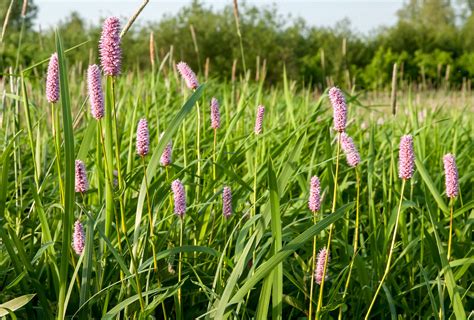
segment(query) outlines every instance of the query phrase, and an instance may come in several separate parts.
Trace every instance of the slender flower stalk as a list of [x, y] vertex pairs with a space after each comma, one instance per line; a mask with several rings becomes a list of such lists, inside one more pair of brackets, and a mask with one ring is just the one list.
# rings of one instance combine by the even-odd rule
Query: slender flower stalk
[[[186, 210], [186, 205], [185, 190], [183, 185], [180, 180], [173, 181], [171, 186], [174, 196], [174, 212], [180, 219], [180, 239], [179, 241], [181, 249], [183, 242], [184, 217]], [[182, 312], [182, 301], [181, 286], [178, 290], [178, 300], [179, 306], [176, 308], [177, 318], [181, 318]], [[182, 253], [181, 250], [179, 254], [178, 275], [178, 282], [181, 283], [182, 271]]]
[[104, 74], [108, 76], [116, 76], [120, 74], [121, 68], [121, 62], [122, 58], [120, 32], [120, 20], [116, 17], [109, 17], [104, 21], [103, 26], [102, 32], [99, 44], [99, 47], [101, 64]]
[[75, 190], [76, 192], [84, 194], [88, 190], [89, 186], [85, 167], [84, 163], [80, 160], [76, 160], [75, 163]]
[[447, 258], [449, 262], [451, 255], [452, 239], [453, 217], [453, 208], [454, 198], [458, 196], [459, 190], [459, 186], [458, 171], [454, 154], [448, 154], [443, 157], [445, 176], [446, 194], [450, 200], [450, 223], [449, 228], [448, 249]]
[[[216, 159], [217, 153], [216, 155], [217, 133], [217, 129], [220, 128], [221, 122], [220, 117], [219, 104], [217, 99], [213, 97], [211, 100], [210, 108], [211, 112], [211, 126], [213, 130], [213, 137], [214, 135], [213, 144], [213, 179], [215, 182], [217, 178], [216, 167]], [[215, 189], [214, 192], [216, 191]]]
[[137, 127], [137, 131], [136, 144], [137, 154], [141, 157], [144, 173], [145, 182], [146, 186], [146, 192], [147, 204], [149, 220], [150, 234], [150, 238], [152, 243], [152, 247], [154, 262], [154, 267], [155, 273], [157, 270], [157, 263], [154, 243], [153, 220], [151, 202], [148, 187], [147, 169], [146, 166], [145, 157], [149, 151], [149, 135], [148, 124], [145, 118], [140, 119]]
[[85, 236], [84, 229], [82, 223], [78, 220], [77, 220], [74, 225], [73, 240], [73, 248], [76, 253], [76, 254], [81, 255], [84, 249], [85, 245]]
[[[330, 249], [332, 237], [333, 229], [333, 224], [331, 224], [329, 228], [329, 232], [326, 249], [328, 253], [325, 257], [324, 265], [321, 280], [318, 301], [316, 313], [316, 319], [319, 319], [322, 306], [322, 301], [323, 297], [324, 287], [326, 276], [325, 278], [327, 268], [328, 258], [330, 254]], [[339, 133], [338, 135], [336, 151], [336, 166], [334, 180], [334, 185], [333, 200], [332, 204], [331, 213], [335, 213], [336, 206], [338, 181], [339, 165], [339, 161], [341, 145], [341, 137]]]
[[94, 64], [89, 66], [87, 74], [88, 90], [92, 116], [97, 120], [103, 119], [104, 115], [104, 99], [102, 87], [101, 82], [101, 74], [100, 70], [98, 66]]
[[[358, 249], [359, 227], [359, 211], [360, 189], [360, 179], [359, 172], [357, 167], [355, 167], [356, 177], [356, 215], [353, 242], [353, 256], [350, 263], [348, 277], [345, 286], [343, 296], [343, 302], [346, 297], [350, 282], [354, 263], [357, 253]], [[339, 315], [338, 319], [341, 320], [342, 318], [342, 304], [339, 310]]]
[[56, 103], [59, 99], [59, 95], [60, 91], [59, 86], [59, 67], [58, 56], [56, 52], [51, 55], [50, 61], [48, 67], [46, 83], [46, 97], [49, 103]]
[[[58, 175], [56, 176], [61, 177], [61, 168], [60, 164], [61, 162], [60, 139], [60, 132], [59, 110], [57, 110], [56, 105], [59, 99], [60, 90], [59, 83], [59, 66], [58, 57], [57, 53], [52, 53], [48, 67], [46, 82], [46, 97], [48, 101], [51, 105], [51, 115], [52, 133], [54, 144], [56, 156], [56, 166]], [[59, 179], [60, 198], [64, 203], [64, 191], [62, 179]]]
[[376, 300], [378, 295], [385, 280], [389, 272], [390, 268], [391, 261], [393, 253], [399, 221], [403, 199], [403, 195], [405, 187], [406, 181], [413, 177], [414, 170], [414, 166], [415, 158], [413, 144], [413, 139], [411, 135], [406, 135], [401, 138], [399, 150], [399, 176], [402, 180], [402, 184], [400, 198], [392, 240], [389, 252], [388, 260], [386, 266], [385, 271], [373, 298], [365, 317], [366, 320], [369, 319], [370, 313]]
[[[318, 176], [312, 176], [310, 183], [310, 193], [308, 201], [308, 206], [313, 214], [313, 223], [316, 224], [317, 219], [316, 212], [320, 210], [321, 203], [321, 197], [320, 182]], [[313, 238], [313, 249], [311, 259], [311, 266], [312, 264], [311, 272], [310, 297], [308, 319], [311, 319], [312, 313], [313, 304], [314, 280], [316, 268], [316, 235]]]
[[343, 93], [338, 87], [334, 87], [330, 89], [328, 94], [333, 107], [333, 111], [334, 129], [339, 132], [344, 132], [346, 127], [347, 109], [346, 102]]
[[[169, 166], [172, 162], [172, 142], [171, 139], [165, 148], [160, 158], [160, 164], [165, 167]], [[160, 135], [160, 141], [165, 133], [163, 131]]]

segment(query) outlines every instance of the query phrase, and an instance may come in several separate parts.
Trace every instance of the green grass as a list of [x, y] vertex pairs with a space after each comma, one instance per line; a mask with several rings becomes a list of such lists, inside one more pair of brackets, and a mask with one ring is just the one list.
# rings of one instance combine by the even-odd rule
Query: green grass
[[[384, 272], [396, 220], [401, 183], [397, 173], [398, 145], [401, 135], [413, 133], [417, 158], [415, 176], [406, 183], [390, 271], [371, 311], [371, 318], [438, 318], [464, 319], [474, 308], [472, 281], [474, 276], [472, 239], [473, 221], [473, 120], [468, 106], [459, 105], [430, 107], [424, 119], [417, 113], [426, 106], [412, 104], [410, 94], [401, 97], [397, 116], [389, 116], [389, 106], [369, 106], [361, 97], [347, 93], [349, 124], [347, 130], [360, 150], [362, 160], [357, 173], [360, 178], [358, 249], [352, 265], [350, 283], [347, 279], [353, 255], [357, 189], [355, 172], [340, 156], [335, 209], [331, 212], [336, 160], [336, 136], [332, 128], [332, 111], [327, 96], [288, 79], [284, 70], [284, 84], [275, 86], [242, 78], [234, 83], [211, 78], [194, 92], [187, 89], [170, 65], [174, 58], [169, 56], [154, 73], [127, 65], [117, 79], [104, 79], [108, 112], [105, 121], [100, 124], [90, 116], [85, 87], [85, 68], [70, 62], [58, 35], [56, 40], [61, 74], [60, 128], [61, 141], [59, 158], [51, 131], [51, 108], [44, 96], [43, 63], [24, 67], [22, 73], [6, 77], [5, 96], [1, 109], [0, 268], [0, 315], [13, 311], [18, 318], [86, 317], [125, 318], [175, 318], [182, 308], [182, 318], [305, 318], [308, 312], [314, 235], [318, 250], [328, 242], [329, 225], [333, 224], [331, 255], [322, 297], [321, 318], [336, 318], [340, 311], [344, 319], [363, 319]], [[444, 187], [442, 156], [449, 152], [456, 154], [462, 192], [455, 202], [451, 261], [447, 259], [449, 212]], [[180, 220], [173, 213], [170, 185], [177, 178], [185, 184], [188, 209], [184, 222], [183, 245], [179, 245]], [[135, 154], [135, 127], [140, 117], [147, 117], [150, 129], [150, 154], [145, 158], [147, 178], [140, 157]], [[307, 203], [310, 176], [317, 175], [321, 180], [323, 203], [315, 224]], [[74, 193], [74, 159], [84, 160], [91, 189], [83, 196]], [[86, 248], [81, 258], [70, 248], [74, 220], [80, 218], [86, 230]], [[216, 147], [209, 117], [209, 102], [214, 95], [221, 103], [222, 126], [217, 130]], [[228, 220], [222, 216], [221, 192], [224, 185], [232, 188], [234, 213]], [[257, 104], [266, 105], [263, 134], [256, 138], [253, 129]], [[159, 163], [161, 154], [170, 139], [173, 143], [173, 165], [165, 169]], [[150, 238], [148, 211], [144, 209], [148, 189], [155, 234]], [[119, 186], [113, 187], [113, 171], [120, 164]], [[198, 124], [200, 128], [200, 164], [196, 155]], [[319, 299], [319, 286], [314, 285], [313, 312]], [[178, 281], [178, 256], [182, 256], [182, 278]], [[182, 296], [181, 305], [176, 305], [179, 290]], [[158, 269], [154, 271], [153, 247]]]

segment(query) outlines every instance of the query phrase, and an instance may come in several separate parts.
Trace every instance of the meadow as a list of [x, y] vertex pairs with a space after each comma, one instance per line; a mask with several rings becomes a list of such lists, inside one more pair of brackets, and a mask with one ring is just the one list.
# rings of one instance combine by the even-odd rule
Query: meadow
[[[375, 104], [355, 88], [327, 89], [323, 92], [290, 79], [282, 69], [283, 84], [267, 84], [263, 65], [257, 77], [250, 70], [225, 81], [188, 71], [171, 52], [160, 58], [152, 52], [149, 69], [120, 64], [119, 26], [106, 19], [101, 42], [101, 65], [92, 70], [67, 58], [74, 48], [64, 48], [60, 32], [55, 39], [57, 58], [39, 57], [38, 62], [2, 77], [0, 214], [0, 316], [24, 319], [104, 318], [159, 319], [314, 319], [466, 319], [473, 311], [473, 223], [472, 100], [456, 99], [450, 105], [417, 99], [410, 90], [399, 92], [395, 111], [388, 103]], [[446, 188], [443, 156], [454, 153], [459, 177], [455, 191]], [[344, 149], [344, 132], [351, 137], [358, 151]], [[412, 135], [412, 145], [399, 147], [404, 135]], [[40, 72], [49, 65], [49, 78]], [[121, 54], [127, 55], [127, 47], [121, 47]]]

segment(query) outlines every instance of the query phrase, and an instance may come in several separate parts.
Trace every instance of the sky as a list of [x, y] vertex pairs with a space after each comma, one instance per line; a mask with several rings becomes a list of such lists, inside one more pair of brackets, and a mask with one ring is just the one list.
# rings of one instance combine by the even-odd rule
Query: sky
[[[248, 4], [259, 6], [270, 6], [274, 4], [282, 15], [290, 14], [294, 17], [302, 17], [312, 26], [333, 26], [337, 22], [347, 17], [355, 31], [366, 34], [382, 26], [390, 26], [397, 22], [396, 12], [403, 6], [404, 0], [343, 0], [328, 0], [324, 1], [318, 0], [246, 0]], [[140, 6], [143, 0], [36, 0], [39, 10], [36, 28], [40, 27], [44, 29], [54, 26], [72, 12], [77, 11], [80, 15], [91, 23], [97, 23], [100, 18], [112, 15], [127, 18]], [[158, 20], [165, 14], [173, 14], [178, 12], [180, 8], [189, 4], [191, 0], [151, 0], [139, 18], [140, 22], [154, 21]], [[227, 4], [233, 4], [232, 0], [201, 0], [204, 4], [209, 5], [216, 9], [220, 9]]]

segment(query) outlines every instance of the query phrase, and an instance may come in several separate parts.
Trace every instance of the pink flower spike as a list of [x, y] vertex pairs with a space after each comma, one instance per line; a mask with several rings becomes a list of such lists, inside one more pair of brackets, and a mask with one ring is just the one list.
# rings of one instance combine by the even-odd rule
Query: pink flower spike
[[321, 202], [320, 195], [320, 191], [321, 193], [320, 186], [320, 182], [317, 176], [313, 176], [311, 179], [310, 186], [310, 194], [308, 202], [309, 209], [314, 213], [320, 210], [320, 200]]
[[87, 74], [88, 86], [88, 91], [91, 109], [91, 113], [94, 118], [98, 120], [104, 117], [104, 99], [102, 87], [101, 82], [101, 74], [100, 70], [98, 66], [94, 64], [89, 66]]
[[84, 229], [82, 223], [78, 220], [77, 220], [74, 225], [73, 242], [73, 248], [76, 253], [76, 254], [81, 255], [84, 249], [85, 245], [85, 236]]
[[213, 97], [211, 100], [210, 108], [211, 110], [211, 127], [214, 129], [216, 129], [220, 128], [220, 117], [219, 104], [217, 99]]
[[101, 64], [104, 74], [108, 76], [116, 76], [120, 73], [121, 65], [121, 49], [120, 45], [121, 41], [120, 36], [120, 20], [116, 17], [110, 17], [105, 20], [103, 25], [102, 32], [99, 44], [99, 47]]
[[[319, 251], [317, 258], [317, 264], [315, 272], [315, 281], [319, 286], [321, 283], [323, 278], [325, 259], [326, 261], [326, 255], [328, 255], [327, 260], [327, 265], [329, 264], [330, 260], [330, 256], [325, 246], [324, 248]], [[325, 281], [328, 277], [328, 273], [326, 269], [326, 274]]]
[[186, 205], [185, 190], [183, 185], [180, 180], [176, 180], [172, 182], [172, 186], [171, 186], [174, 196], [174, 213], [181, 218], [183, 218], [185, 214], [186, 210]]
[[415, 158], [413, 144], [413, 137], [410, 135], [404, 135], [401, 139], [399, 149], [399, 177], [406, 180], [412, 178], [414, 171], [414, 166]]
[[87, 192], [88, 188], [88, 183], [85, 166], [83, 162], [80, 160], [76, 160], [75, 163], [75, 191], [78, 192], [83, 193]]
[[[170, 140], [168, 144], [166, 146], [161, 156], [160, 160], [160, 164], [165, 167], [170, 165], [172, 161], [172, 141]], [[162, 139], [164, 132], [162, 132], [160, 136], [160, 140]]]
[[360, 162], [360, 156], [358, 151], [354, 143], [352, 138], [344, 132], [343, 131], [340, 135], [341, 146], [346, 156], [347, 163], [352, 167], [356, 167]]
[[190, 67], [184, 62], [180, 62], [177, 64], [177, 68], [179, 72], [185, 81], [188, 88], [193, 90], [197, 88], [199, 85], [196, 75]]
[[149, 134], [148, 127], [146, 119], [143, 118], [139, 120], [139, 121], [137, 129], [136, 146], [137, 154], [143, 157], [147, 155], [149, 151]]
[[223, 215], [227, 218], [229, 218], [231, 216], [232, 212], [232, 196], [230, 187], [227, 187], [227, 186], [223, 188], [222, 198], [223, 204]]
[[459, 190], [458, 171], [454, 154], [447, 153], [443, 158], [445, 175], [446, 195], [450, 198], [454, 198], [458, 196]]
[[56, 103], [59, 99], [59, 94], [60, 90], [59, 85], [59, 68], [58, 57], [57, 53], [53, 53], [51, 56], [48, 67], [46, 83], [46, 97], [49, 103]]
[[262, 130], [263, 120], [264, 116], [265, 108], [263, 105], [259, 105], [258, 107], [255, 125], [254, 131], [257, 135], [261, 134]]
[[339, 132], [345, 131], [346, 125], [347, 111], [346, 102], [343, 94], [341, 90], [336, 87], [332, 87], [329, 91], [328, 95], [329, 95], [330, 100], [333, 107], [333, 111], [334, 129]]

